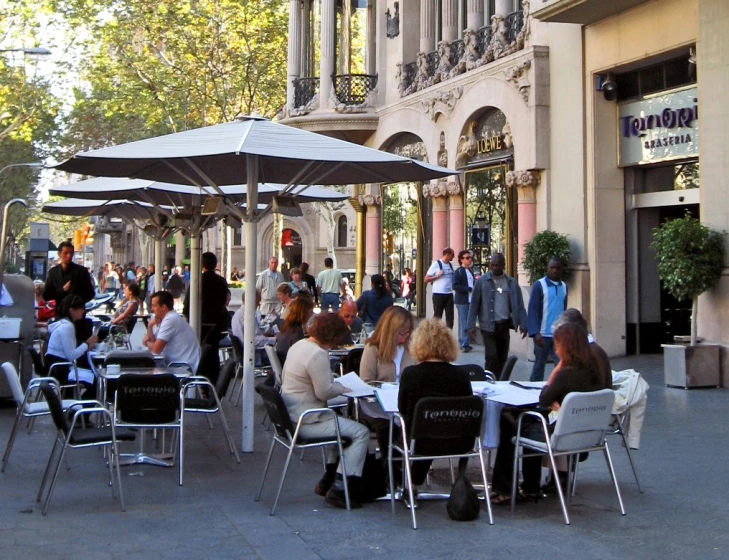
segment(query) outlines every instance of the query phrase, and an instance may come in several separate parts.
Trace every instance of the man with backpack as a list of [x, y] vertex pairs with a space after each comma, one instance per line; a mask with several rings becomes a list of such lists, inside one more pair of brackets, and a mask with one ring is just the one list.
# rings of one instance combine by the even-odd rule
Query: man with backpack
[[454, 270], [450, 262], [454, 258], [455, 254], [453, 249], [449, 247], [443, 250], [442, 258], [433, 262], [427, 272], [424, 280], [425, 284], [433, 282], [433, 288], [432, 297], [434, 313], [434, 318], [441, 319], [445, 310], [446, 322], [449, 329], [452, 329], [454, 324], [454, 302], [452, 288]]

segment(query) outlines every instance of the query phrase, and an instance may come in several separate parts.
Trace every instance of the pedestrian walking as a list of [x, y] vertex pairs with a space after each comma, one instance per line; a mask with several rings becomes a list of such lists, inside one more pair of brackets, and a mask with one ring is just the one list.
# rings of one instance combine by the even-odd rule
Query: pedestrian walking
[[468, 315], [475, 279], [471, 269], [472, 257], [469, 251], [465, 250], [459, 252], [458, 257], [459, 267], [455, 270], [453, 278], [454, 303], [458, 313], [458, 320], [459, 328], [458, 341], [461, 351], [468, 353], [473, 349], [470, 343], [467, 327]]
[[342, 275], [340, 271], [333, 268], [333, 259], [329, 257], [324, 259], [325, 270], [321, 271], [317, 277], [316, 282], [321, 294], [321, 312], [330, 311], [338, 312], [340, 303], [340, 295], [346, 294]]
[[433, 283], [432, 301], [433, 301], [434, 318], [442, 319], [444, 311], [446, 318], [446, 323], [449, 329], [453, 329], [454, 319], [454, 303], [452, 289], [452, 284], [454, 271], [451, 262], [455, 255], [453, 248], [447, 248], [443, 250], [442, 258], [433, 262], [427, 272], [424, 281], [426, 284]]

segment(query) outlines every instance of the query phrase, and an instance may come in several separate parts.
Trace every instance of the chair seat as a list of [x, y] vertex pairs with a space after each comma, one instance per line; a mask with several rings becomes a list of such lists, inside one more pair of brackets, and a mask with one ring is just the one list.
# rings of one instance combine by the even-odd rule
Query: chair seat
[[[332, 442], [332, 444], [336, 444], [336, 438], [333, 436], [322, 437], [312, 438], [306, 438], [299, 436], [296, 443], [298, 445], [308, 445], [321, 444], [327, 442]], [[341, 439], [343, 448], [349, 446], [352, 442], [351, 438], [342, 435]]]
[[185, 400], [185, 410], [189, 411], [194, 410], [208, 411], [212, 412], [217, 409], [217, 404], [212, 396], [210, 399], [194, 398]]
[[[70, 445], [85, 445], [107, 441], [111, 441], [112, 437], [111, 427], [105, 426], [106, 427], [90, 428], [78, 430], [74, 430], [69, 440]], [[115, 431], [117, 441], [134, 441], [136, 438], [136, 433], [129, 429], [117, 428]]]
[[330, 407], [344, 406], [348, 404], [349, 399], [345, 396], [339, 396], [334, 398], [327, 401], [327, 406]]
[[[30, 415], [49, 414], [49, 410], [47, 402], [43, 401], [38, 401], [40, 402], [26, 403], [24, 411], [24, 414]], [[62, 400], [62, 406], [63, 410], [66, 410], [73, 406], [77, 401], [72, 399], [67, 400]]]
[[[523, 446], [533, 449], [546, 453], [548, 452], [548, 448], [546, 442], [537, 440], [530, 439], [522, 437], [520, 441]], [[512, 437], [512, 443], [516, 443], [516, 437]]]

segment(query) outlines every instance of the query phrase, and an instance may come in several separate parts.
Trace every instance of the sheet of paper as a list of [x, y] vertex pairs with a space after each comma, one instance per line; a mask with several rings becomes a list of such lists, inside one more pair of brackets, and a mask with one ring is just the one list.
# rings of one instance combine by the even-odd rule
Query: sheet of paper
[[367, 384], [354, 372], [350, 372], [334, 380], [334, 381], [351, 390], [349, 392], [342, 395], [344, 396], [353, 398], [358, 397], [370, 396], [374, 395], [373, 387]]
[[385, 412], [399, 412], [398, 401], [398, 397], [399, 391], [395, 390], [392, 388], [382, 388], [374, 390], [376, 398]]
[[513, 406], [524, 406], [538, 404], [540, 392], [530, 389], [526, 389], [513, 385], [508, 382], [498, 382], [495, 388], [498, 393], [486, 396], [487, 400]]
[[495, 396], [501, 394], [501, 392], [494, 383], [486, 381], [479, 381], [475, 382], [471, 382], [473, 393], [476, 395], [482, 395], [487, 397], [491, 396]]
[[538, 389], [540, 390], [546, 385], [546, 381], [510, 381], [510, 384], [520, 387], [529, 389], [534, 390]]

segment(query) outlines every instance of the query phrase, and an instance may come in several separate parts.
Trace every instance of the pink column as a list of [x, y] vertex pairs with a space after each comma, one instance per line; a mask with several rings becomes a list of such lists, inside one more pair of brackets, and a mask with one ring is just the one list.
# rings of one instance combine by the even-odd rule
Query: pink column
[[461, 250], [465, 249], [465, 244], [464, 233], [465, 229], [463, 196], [460, 192], [460, 186], [454, 183], [455, 186], [458, 186], [459, 194], [451, 194], [449, 197], [449, 246], [457, 253]]
[[432, 252], [433, 250], [432, 259], [434, 260], [439, 259], [442, 255], [443, 250], [448, 246], [448, 215], [447, 202], [445, 196], [438, 196], [433, 198], [433, 211]]
[[536, 201], [519, 201], [518, 203], [518, 257], [520, 264], [523, 260], [524, 256], [524, 244], [532, 238], [536, 232]]
[[539, 182], [539, 171], [533, 170], [509, 171], [506, 177], [506, 186], [516, 188], [517, 194], [517, 200], [518, 230], [517, 234], [518, 244], [518, 267], [520, 284], [527, 285], [527, 276], [521, 265], [524, 255], [524, 244], [530, 240], [536, 232], [537, 219], [536, 212], [536, 188]]
[[365, 273], [369, 275], [380, 273], [380, 260], [382, 252], [382, 240], [380, 226], [380, 207], [376, 205], [368, 205], [366, 217], [366, 256]]

